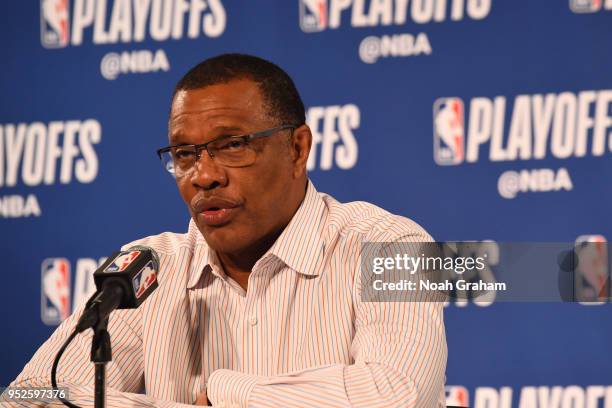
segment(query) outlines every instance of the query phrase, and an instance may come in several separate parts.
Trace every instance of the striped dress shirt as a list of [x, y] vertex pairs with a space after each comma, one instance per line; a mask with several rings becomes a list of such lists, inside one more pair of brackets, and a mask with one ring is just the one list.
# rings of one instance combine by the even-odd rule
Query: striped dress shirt
[[[364, 302], [361, 297], [360, 253], [363, 242], [426, 242], [432, 239], [418, 224], [364, 202], [340, 203], [328, 195], [318, 192], [309, 181], [305, 199], [291, 221], [270, 249], [253, 267], [246, 291], [225, 274], [214, 251], [210, 249], [192, 219], [187, 234], [166, 233], [142, 239], [125, 246], [146, 245], [156, 250], [160, 258], [159, 287], [139, 309], [114, 311], [110, 318], [109, 327], [113, 348], [113, 360], [107, 366], [107, 406], [112, 408], [141, 407], [184, 407], [194, 403], [197, 395], [204, 389], [214, 407], [438, 407], [444, 405], [444, 384], [447, 353], [442, 302]], [[71, 401], [83, 407], [93, 407], [94, 365], [90, 362], [91, 330], [76, 337], [59, 364], [58, 383], [69, 389]], [[81, 305], [39, 349], [11, 386], [22, 387], [49, 386], [52, 358], [73, 329], [82, 310]], [[8, 406], [20, 406], [14, 403], [2, 403]]]

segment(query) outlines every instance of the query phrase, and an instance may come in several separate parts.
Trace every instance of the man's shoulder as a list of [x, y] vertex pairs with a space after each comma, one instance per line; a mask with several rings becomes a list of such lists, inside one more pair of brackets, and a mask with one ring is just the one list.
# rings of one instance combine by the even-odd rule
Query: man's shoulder
[[135, 246], [146, 246], [151, 248], [156, 251], [160, 255], [172, 255], [183, 249], [193, 250], [193, 241], [190, 236], [189, 232], [185, 233], [164, 232], [162, 233], [141, 238], [128, 243], [122, 247], [122, 250]]
[[326, 194], [322, 194], [325, 203], [329, 211], [328, 226], [342, 236], [352, 236], [359, 235], [361, 241], [374, 242], [389, 242], [404, 239], [418, 241], [433, 241], [432, 237], [425, 229], [412, 219], [392, 213], [374, 204], [363, 201], [357, 201], [345, 203], [340, 203], [332, 197]]

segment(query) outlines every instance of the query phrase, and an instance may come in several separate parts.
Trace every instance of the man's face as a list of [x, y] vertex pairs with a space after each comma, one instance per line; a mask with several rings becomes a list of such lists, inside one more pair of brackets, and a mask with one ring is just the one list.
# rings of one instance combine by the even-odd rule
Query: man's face
[[[289, 203], [303, 193], [305, 176], [304, 162], [288, 142], [291, 130], [283, 130], [272, 136], [253, 140], [250, 145], [258, 152], [255, 163], [247, 167], [225, 167], [218, 164], [203, 150], [194, 170], [176, 180], [181, 196], [188, 206], [195, 222], [211, 248], [222, 253], [235, 254], [250, 250], [274, 236], [286, 225], [295, 211]], [[169, 127], [170, 144], [202, 144], [226, 135], [241, 135], [260, 131], [287, 124], [282, 123], [270, 116], [257, 84], [252, 81], [244, 79], [193, 90], [178, 91], [173, 101]]]

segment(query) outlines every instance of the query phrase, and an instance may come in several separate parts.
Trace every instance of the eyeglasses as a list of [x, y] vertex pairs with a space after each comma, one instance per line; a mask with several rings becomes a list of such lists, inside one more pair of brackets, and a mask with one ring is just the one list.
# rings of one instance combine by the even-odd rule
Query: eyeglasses
[[189, 145], [178, 145], [165, 147], [157, 150], [157, 154], [161, 160], [165, 169], [176, 177], [182, 177], [196, 167], [195, 164], [200, 160], [202, 150], [206, 150], [211, 158], [219, 165], [230, 167], [244, 167], [252, 165], [256, 161], [257, 153], [250, 142], [255, 139], [271, 136], [283, 130], [297, 128], [293, 125], [284, 125], [259, 132], [244, 135], [228, 136], [224, 136], [203, 144]]

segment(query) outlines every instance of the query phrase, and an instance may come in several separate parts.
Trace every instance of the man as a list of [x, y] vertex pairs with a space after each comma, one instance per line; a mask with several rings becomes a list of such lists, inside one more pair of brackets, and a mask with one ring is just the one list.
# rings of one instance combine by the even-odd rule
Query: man
[[[360, 256], [363, 242], [431, 242], [431, 238], [419, 225], [364, 202], [343, 204], [317, 191], [307, 177], [306, 166], [312, 135], [305, 121], [304, 106], [290, 77], [276, 65], [252, 56], [229, 54], [206, 60], [189, 71], [176, 86], [169, 121], [169, 147], [158, 150], [165, 167], [174, 175], [180, 193], [192, 216], [187, 234], [165, 233], [130, 243], [153, 247], [160, 256], [159, 287], [139, 309], [114, 311], [108, 327], [113, 340], [113, 361], [108, 366], [108, 407], [178, 407], [209, 402], [216, 407], [429, 407], [443, 405], [443, 385], [447, 354], [441, 302], [366, 302], [361, 296]], [[58, 373], [58, 383], [70, 389], [70, 400], [81, 406], [92, 406], [93, 365], [89, 360], [91, 333], [79, 336], [63, 355]], [[24, 387], [48, 385], [52, 358], [73, 328], [81, 310], [66, 320], [39, 350], [12, 385]]]

